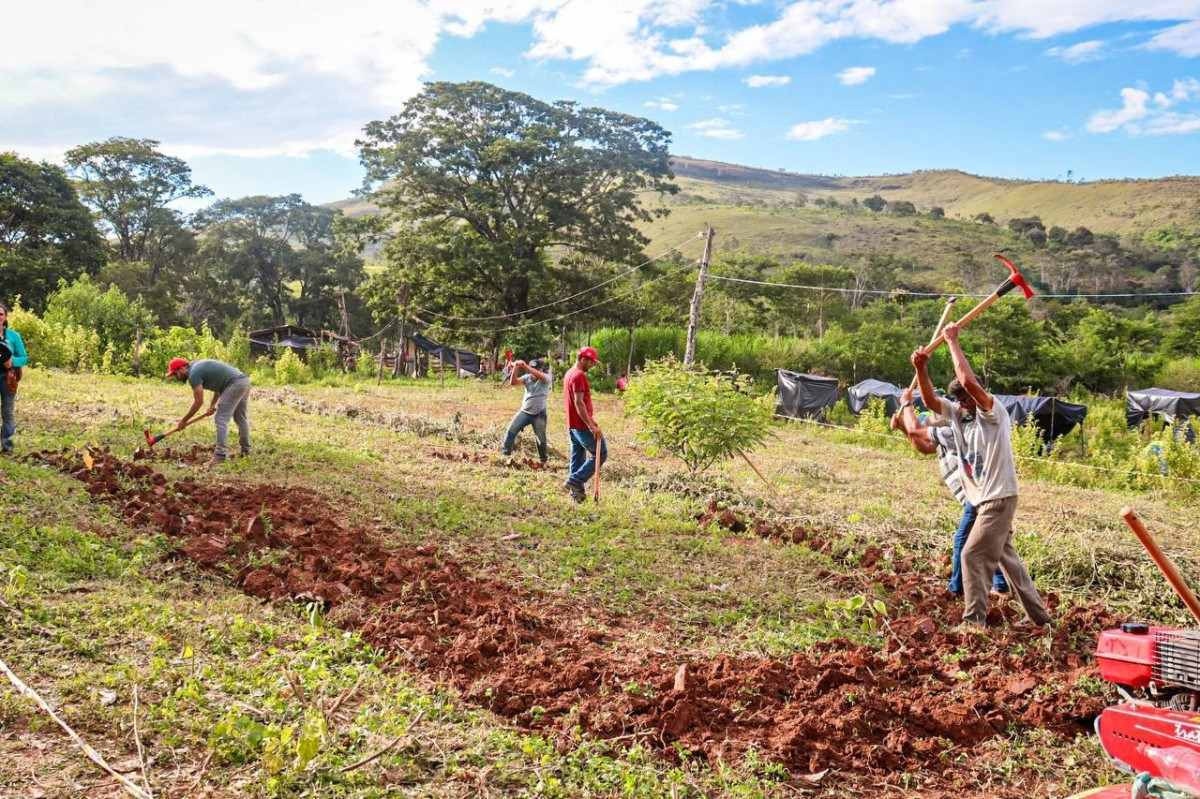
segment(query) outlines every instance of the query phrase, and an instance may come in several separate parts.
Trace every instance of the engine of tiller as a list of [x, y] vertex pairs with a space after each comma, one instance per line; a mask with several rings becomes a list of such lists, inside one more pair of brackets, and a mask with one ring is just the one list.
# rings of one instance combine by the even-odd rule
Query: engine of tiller
[[1103, 711], [1096, 721], [1096, 729], [1103, 748], [1119, 767], [1135, 775], [1146, 774], [1179, 793], [1200, 796], [1200, 631], [1149, 626], [1137, 623], [1127, 623], [1121, 629], [1102, 632], [1098, 642], [1097, 660], [1102, 678], [1121, 687], [1124, 701]]

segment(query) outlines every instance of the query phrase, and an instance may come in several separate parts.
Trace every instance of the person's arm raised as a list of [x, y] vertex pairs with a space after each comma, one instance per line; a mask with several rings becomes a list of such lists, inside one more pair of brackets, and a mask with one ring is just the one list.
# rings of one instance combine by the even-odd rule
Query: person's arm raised
[[916, 372], [919, 387], [924, 406], [937, 415], [943, 415], [945, 411], [944, 404], [936, 392], [928, 371], [928, 363], [930, 355], [924, 348], [919, 348], [910, 355], [910, 360]]
[[956, 377], [981, 410], [985, 412], [990, 412], [994, 405], [994, 398], [980, 383], [962, 349], [959, 338], [960, 327], [955, 323], [950, 323], [943, 328], [943, 332], [952, 361]]

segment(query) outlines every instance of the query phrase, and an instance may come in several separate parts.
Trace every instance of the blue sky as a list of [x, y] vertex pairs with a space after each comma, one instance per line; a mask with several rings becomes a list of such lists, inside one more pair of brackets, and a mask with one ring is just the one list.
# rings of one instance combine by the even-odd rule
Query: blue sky
[[196, 178], [222, 196], [298, 191], [317, 203], [345, 197], [362, 179], [352, 142], [364, 123], [390, 115], [427, 80], [487, 80], [546, 99], [571, 99], [650, 117], [674, 132], [674, 153], [792, 171], [853, 175], [952, 167], [987, 175], [1022, 178], [1146, 177], [1200, 172], [1200, 0], [1063, 0], [506, 0], [346, 0], [335, 7], [298, 11], [293, 3], [212, 0], [202, 7], [180, 0], [56, 1], [8, 10], [17, 37], [0, 50], [0, 148], [55, 161], [72, 145], [116, 135], [154, 138], [193, 165]]

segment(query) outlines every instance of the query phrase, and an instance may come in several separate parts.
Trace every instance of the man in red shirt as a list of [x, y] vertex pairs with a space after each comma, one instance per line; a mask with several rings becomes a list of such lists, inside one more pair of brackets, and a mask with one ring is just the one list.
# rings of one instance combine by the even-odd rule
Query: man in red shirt
[[569, 475], [564, 485], [576, 503], [582, 503], [586, 497], [585, 485], [595, 471], [596, 441], [600, 442], [600, 464], [607, 462], [607, 448], [600, 429], [594, 418], [587, 371], [598, 362], [598, 354], [593, 347], [584, 347], [579, 352], [574, 366], [566, 373], [563, 382], [570, 441]]

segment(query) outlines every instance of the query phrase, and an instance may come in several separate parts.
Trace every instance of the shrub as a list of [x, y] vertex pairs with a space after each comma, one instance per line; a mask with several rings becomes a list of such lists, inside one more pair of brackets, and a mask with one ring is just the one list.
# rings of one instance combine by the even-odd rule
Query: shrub
[[338, 371], [338, 358], [336, 349], [329, 345], [323, 344], [307, 351], [307, 363], [314, 377], [319, 379], [329, 373]]
[[274, 366], [275, 381], [282, 384], [301, 384], [310, 382], [312, 378], [312, 372], [306, 364], [296, 355], [294, 351], [288, 348], [276, 359]]
[[1162, 387], [1179, 391], [1200, 392], [1200, 358], [1194, 357], [1183, 357], [1170, 360], [1163, 367], [1157, 377], [1156, 384]]
[[47, 324], [64, 328], [76, 327], [93, 332], [98, 336], [100, 353], [111, 349], [113, 369], [128, 373], [134, 341], [138, 330], [147, 336], [153, 327], [153, 318], [140, 299], [131, 300], [114, 285], [103, 291], [87, 275], [83, 275], [70, 285], [60, 281], [59, 287], [49, 298], [43, 318]]
[[182, 357], [192, 360], [203, 358], [213, 358], [229, 362], [229, 349], [213, 335], [206, 322], [199, 331], [189, 327], [173, 326], [164, 331], [156, 329], [152, 337], [145, 341], [140, 364], [143, 374], [156, 375], [163, 375], [171, 358]]
[[31, 365], [36, 366], [49, 366], [56, 365], [47, 360], [47, 349], [50, 330], [43, 320], [34, 313], [23, 308], [18, 299], [14, 306], [9, 309], [8, 321], [11, 328], [20, 333], [26, 346]]
[[701, 369], [686, 369], [672, 357], [651, 363], [630, 385], [626, 406], [641, 422], [640, 438], [654, 447], [680, 457], [694, 477], [718, 462], [755, 447], [767, 439], [773, 413], [770, 405], [743, 392], [747, 382], [745, 376], [732, 378], [710, 376]]

